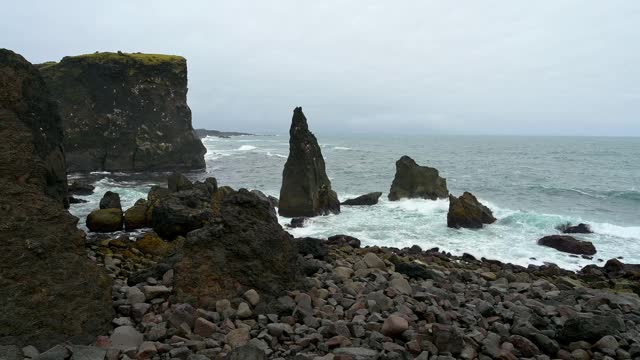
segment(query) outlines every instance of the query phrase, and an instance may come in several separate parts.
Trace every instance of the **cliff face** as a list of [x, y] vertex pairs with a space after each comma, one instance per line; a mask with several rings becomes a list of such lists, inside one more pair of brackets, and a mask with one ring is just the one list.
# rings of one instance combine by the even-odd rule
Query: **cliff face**
[[111, 292], [111, 280], [96, 264], [87, 259], [84, 244], [84, 234], [76, 226], [78, 220], [62, 208], [66, 193], [66, 175], [62, 142], [63, 134], [61, 120], [37, 69], [20, 56], [8, 50], [0, 49], [0, 200], [0, 317], [0, 345], [13, 344], [34, 344], [42, 350], [56, 343], [66, 341], [85, 343], [91, 342], [93, 336], [107, 333], [112, 315]]
[[177, 56], [145, 54], [98, 53], [64, 58], [58, 63], [46, 63], [38, 66], [59, 107], [64, 126], [68, 171], [118, 171], [183, 170], [205, 168], [204, 155], [206, 150], [192, 129], [191, 112], [186, 102], [187, 88], [187, 74], [186, 59]]

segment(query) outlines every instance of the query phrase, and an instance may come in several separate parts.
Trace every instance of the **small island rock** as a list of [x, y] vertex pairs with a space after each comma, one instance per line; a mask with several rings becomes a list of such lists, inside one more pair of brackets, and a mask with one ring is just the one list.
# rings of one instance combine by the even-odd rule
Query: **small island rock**
[[404, 198], [418, 198], [434, 200], [446, 198], [449, 194], [446, 183], [446, 179], [440, 177], [437, 169], [425, 166], [419, 166], [411, 157], [404, 155], [396, 163], [396, 173], [388, 196], [389, 200], [394, 201]]

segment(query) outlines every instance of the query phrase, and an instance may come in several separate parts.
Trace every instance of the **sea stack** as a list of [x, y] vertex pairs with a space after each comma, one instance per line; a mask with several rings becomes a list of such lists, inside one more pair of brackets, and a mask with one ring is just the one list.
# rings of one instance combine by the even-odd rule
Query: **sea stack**
[[309, 130], [306, 118], [300, 106], [294, 109], [290, 133], [290, 147], [288, 159], [285, 164], [279, 202], [279, 215], [287, 217], [309, 217], [340, 212], [340, 204], [336, 193], [332, 190], [330, 181], [326, 174], [324, 160], [320, 148], [314, 135]]
[[446, 183], [446, 179], [440, 177], [437, 169], [425, 166], [419, 166], [411, 157], [404, 155], [396, 163], [396, 173], [388, 196], [389, 200], [394, 201], [404, 198], [418, 198], [434, 200], [446, 198], [449, 194]]
[[64, 126], [67, 167], [70, 172], [101, 171], [139, 171], [200, 169], [205, 167], [204, 154], [206, 150], [192, 127], [190, 109], [187, 104], [187, 60], [179, 56], [148, 54], [127, 54], [119, 53], [102, 53], [65, 57], [59, 63], [51, 62], [38, 65], [39, 69], [59, 106]]
[[451, 228], [470, 228], [475, 229], [482, 228], [484, 224], [490, 224], [496, 221], [490, 209], [478, 201], [476, 197], [469, 192], [465, 192], [459, 198], [449, 194], [449, 208], [447, 216], [447, 226]]
[[84, 233], [76, 227], [78, 219], [70, 215], [64, 208], [67, 197], [67, 182], [63, 148], [63, 131], [60, 117], [42, 78], [36, 68], [21, 56], [5, 49], [0, 49], [0, 147], [0, 226], [2, 236], [0, 246], [0, 344], [34, 345], [43, 350], [54, 344], [66, 341], [77, 343], [90, 343], [96, 335], [109, 332], [112, 317], [111, 280], [96, 264], [88, 259], [84, 244]]

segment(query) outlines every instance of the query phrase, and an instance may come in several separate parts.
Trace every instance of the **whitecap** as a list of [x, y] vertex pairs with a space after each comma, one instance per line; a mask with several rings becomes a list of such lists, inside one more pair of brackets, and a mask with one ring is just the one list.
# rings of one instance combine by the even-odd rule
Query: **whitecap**
[[256, 149], [257, 147], [250, 145], [242, 145], [236, 150], [241, 151], [248, 151]]
[[352, 149], [348, 147], [343, 147], [337, 146], [333, 148], [336, 150], [352, 150]]

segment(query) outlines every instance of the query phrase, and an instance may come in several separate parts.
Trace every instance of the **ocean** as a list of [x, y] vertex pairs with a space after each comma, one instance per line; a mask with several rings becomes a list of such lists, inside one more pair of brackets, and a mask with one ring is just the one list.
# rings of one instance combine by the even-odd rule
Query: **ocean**
[[[325, 237], [337, 234], [347, 234], [359, 238], [364, 244], [400, 247], [418, 245], [424, 249], [435, 247], [459, 255], [463, 253], [523, 265], [551, 262], [568, 269], [577, 270], [588, 264], [620, 256], [628, 263], [640, 263], [640, 138], [608, 137], [550, 137], [419, 135], [403, 136], [381, 135], [316, 135], [324, 156], [328, 175], [341, 200], [376, 191], [384, 192], [380, 202], [372, 207], [342, 207], [342, 214], [312, 218], [304, 228], [288, 230], [295, 236]], [[288, 135], [275, 136], [244, 136], [229, 138], [205, 137], [207, 170], [185, 174], [195, 180], [214, 175], [220, 185], [260, 190], [270, 195], [279, 196], [283, 167], [288, 154]], [[446, 179], [450, 192], [457, 196], [469, 190], [494, 212], [497, 222], [478, 230], [452, 229], [446, 227], [447, 200], [434, 201], [413, 199], [390, 202], [386, 198], [395, 173], [395, 162], [403, 155], [409, 155], [419, 164], [437, 168]], [[89, 203], [72, 205], [70, 212], [79, 217], [82, 229], [87, 214], [98, 207], [99, 200], [107, 189], [120, 193], [124, 208], [129, 207], [139, 198], [145, 198], [150, 187], [157, 184], [166, 185], [166, 173], [93, 173], [88, 175], [71, 174], [70, 179], [83, 178], [97, 185], [95, 194], [82, 197]], [[559, 233], [554, 227], [565, 222], [590, 224], [595, 234], [577, 234], [577, 238], [592, 241], [598, 251], [592, 260], [577, 257], [535, 244], [540, 237]], [[285, 225], [290, 219], [280, 218]]]

